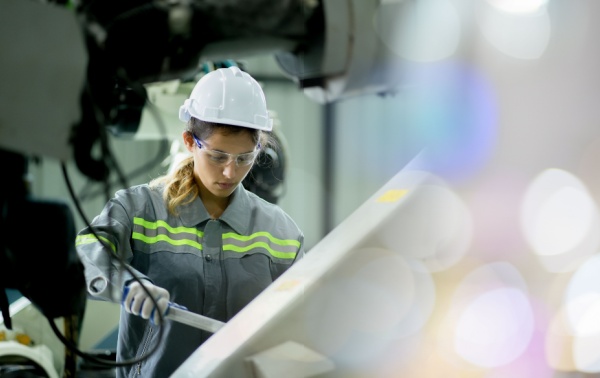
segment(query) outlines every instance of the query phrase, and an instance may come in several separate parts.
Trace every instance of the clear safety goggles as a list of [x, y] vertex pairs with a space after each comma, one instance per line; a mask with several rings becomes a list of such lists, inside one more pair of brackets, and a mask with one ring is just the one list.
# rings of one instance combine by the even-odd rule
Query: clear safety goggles
[[225, 152], [213, 150], [206, 148], [206, 143], [202, 141], [198, 138], [192, 133], [193, 138], [195, 141], [199, 149], [206, 154], [210, 163], [215, 166], [224, 167], [228, 165], [233, 161], [235, 161], [236, 166], [241, 167], [247, 166], [252, 164], [255, 160], [259, 153], [260, 149], [260, 143], [253, 152], [246, 153], [240, 154], [230, 154]]

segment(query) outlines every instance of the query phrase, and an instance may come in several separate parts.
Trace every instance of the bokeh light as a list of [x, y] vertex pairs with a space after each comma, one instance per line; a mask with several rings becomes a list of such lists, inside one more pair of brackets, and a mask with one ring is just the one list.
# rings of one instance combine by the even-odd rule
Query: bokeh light
[[597, 208], [593, 199], [584, 184], [575, 176], [563, 170], [549, 168], [534, 178], [525, 193], [521, 209], [521, 227], [524, 235], [532, 249], [549, 271], [569, 271], [574, 269], [580, 264], [582, 260], [594, 253], [600, 242], [600, 226]]
[[484, 38], [499, 51], [513, 58], [529, 60], [541, 58], [549, 44], [552, 30], [550, 17], [542, 0], [509, 1], [505, 0], [488, 0], [488, 2], [481, 2], [477, 16], [477, 20]]
[[510, 13], [521, 14], [534, 13], [544, 8], [547, 4], [547, 0], [487, 0], [487, 2], [497, 9]]
[[429, 319], [435, 307], [436, 299], [436, 290], [434, 282], [429, 270], [423, 263], [417, 260], [406, 260], [412, 270], [415, 286], [415, 300], [411, 305], [407, 313], [402, 318], [394, 330], [395, 337], [404, 337], [415, 334], [421, 330]]
[[508, 364], [496, 367], [487, 371], [485, 378], [503, 378], [507, 377], [514, 378], [556, 378], [555, 372], [550, 367], [547, 362], [545, 350], [546, 334], [548, 327], [550, 314], [546, 304], [544, 301], [530, 294], [528, 299], [533, 311], [534, 323], [534, 327], [531, 339], [525, 351], [517, 358]]
[[[343, 125], [336, 129], [336, 159], [341, 167], [334, 174], [340, 177], [350, 177], [347, 184], [356, 185], [358, 191], [373, 192], [380, 186], [370, 183], [383, 183], [403, 168], [414, 157], [421, 154], [426, 164], [424, 170], [442, 177], [452, 183], [459, 183], [481, 173], [489, 163], [495, 152], [498, 140], [498, 111], [495, 89], [486, 75], [473, 66], [460, 61], [422, 64], [410, 63], [403, 65], [402, 76], [403, 85], [395, 95], [348, 99], [335, 105], [336, 124]], [[360, 179], [355, 179], [357, 170], [365, 172]], [[346, 193], [338, 193], [342, 197], [354, 198]], [[347, 153], [353, 151], [361, 153]]]
[[460, 198], [445, 184], [441, 182], [423, 185], [411, 195], [410, 200], [403, 205], [401, 214], [387, 220], [377, 231], [373, 237], [377, 244], [398, 254], [422, 262], [429, 271], [434, 272], [446, 270], [460, 261], [466, 254], [471, 244], [473, 228], [471, 216], [467, 208]]
[[340, 268], [340, 273], [335, 280], [326, 280], [320, 283], [307, 307], [305, 319], [305, 334], [321, 353], [328, 355], [342, 367], [359, 367], [375, 359], [390, 346], [393, 341], [417, 333], [429, 318], [435, 304], [435, 289], [428, 271], [416, 262], [412, 262], [390, 251], [379, 248], [360, 249], [353, 252], [358, 258], [347, 261], [349, 265]]
[[460, 16], [452, 2], [448, 0], [423, 0], [419, 1], [387, 1], [381, 3], [373, 19], [374, 28], [385, 45], [394, 53], [407, 60], [418, 62], [428, 62], [440, 60], [450, 57], [457, 51], [461, 36], [461, 23]]
[[513, 265], [503, 262], [498, 262], [478, 267], [466, 276], [460, 283], [455, 293], [446, 324], [453, 330], [453, 340], [452, 344], [455, 353], [468, 363], [485, 368], [492, 368], [507, 365], [521, 356], [526, 350], [532, 339], [534, 328], [534, 317], [532, 308], [527, 295], [527, 284], [521, 274]]
[[457, 326], [455, 337], [455, 345], [457, 353], [473, 364], [484, 367], [495, 367], [510, 363], [524, 352], [530, 340], [533, 327], [533, 317], [527, 298], [522, 291], [511, 288], [503, 288], [488, 292], [473, 300], [465, 309]]
[[575, 271], [567, 288], [565, 296], [565, 304], [568, 325], [573, 335], [573, 356], [574, 362], [579, 371], [590, 372], [600, 372], [600, 260], [600, 256], [596, 255], [590, 258]]
[[578, 371], [589, 373], [600, 373], [600, 337], [599, 326], [600, 312], [600, 302], [597, 297], [596, 300], [586, 309], [585, 313], [580, 320], [578, 327], [579, 331], [584, 334], [577, 334], [574, 340], [573, 347], [573, 358]]
[[548, 365], [555, 370], [564, 372], [577, 371], [573, 359], [572, 349], [574, 337], [568, 321], [567, 313], [565, 307], [561, 307], [558, 312], [554, 315], [546, 334], [545, 352]]
[[589, 324], [581, 323], [589, 309], [593, 308], [600, 298], [600, 260], [600, 256], [593, 256], [576, 270], [572, 277], [567, 289], [565, 298], [569, 322], [576, 335], [586, 335], [592, 333], [600, 332], [600, 321], [595, 324]]
[[532, 240], [538, 254], [543, 255], [556, 255], [567, 251], [581, 242], [585, 236], [590, 227], [593, 215], [593, 205], [589, 198], [580, 190], [569, 187], [560, 188], [547, 199], [546, 203], [540, 208], [536, 218], [536, 223], [532, 231]]
[[406, 130], [407, 137], [417, 145], [425, 146], [425, 153], [430, 165], [430, 171], [452, 182], [459, 182], [479, 173], [488, 162], [494, 151], [497, 141], [498, 112], [494, 91], [487, 79], [471, 66], [458, 63], [437, 63], [432, 65], [407, 67], [406, 87], [403, 93], [402, 101], [399, 105], [400, 113], [396, 116]]

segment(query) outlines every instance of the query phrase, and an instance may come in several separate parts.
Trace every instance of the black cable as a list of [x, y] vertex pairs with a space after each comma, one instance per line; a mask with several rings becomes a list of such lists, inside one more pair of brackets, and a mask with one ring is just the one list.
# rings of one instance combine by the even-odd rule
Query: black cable
[[98, 189], [94, 191], [90, 191], [90, 187], [97, 183], [90, 181], [88, 183], [80, 193], [80, 200], [85, 201], [91, 200], [115, 187], [119, 184], [123, 187], [127, 187], [130, 185], [124, 185], [122, 180], [130, 181], [147, 172], [162, 163], [170, 147], [168, 139], [164, 138], [161, 141], [158, 151], [153, 159], [128, 173], [123, 177], [116, 181], [106, 183], [102, 189]]
[[[76, 355], [103, 366], [116, 367], [129, 366], [143, 361], [156, 352], [160, 344], [164, 331], [163, 326], [164, 316], [158, 311], [159, 325], [158, 339], [153, 348], [142, 357], [121, 361], [114, 361], [96, 357], [79, 349], [78, 345], [64, 336], [56, 326], [54, 319], [46, 316], [54, 333], [61, 342]], [[61, 166], [65, 182], [79, 215], [91, 232], [102, 245], [111, 259], [117, 259], [120, 271], [126, 270], [141, 285], [143, 290], [150, 298], [156, 308], [158, 308], [157, 301], [142, 282], [119, 254], [111, 254], [111, 248], [98, 235], [83, 211], [80, 201], [74, 192], [64, 161]], [[105, 127], [100, 127], [100, 138], [102, 156], [107, 166], [112, 168], [117, 174], [119, 181], [123, 187], [127, 187], [127, 180], [109, 147]], [[149, 166], [154, 166], [156, 159], [162, 161], [167, 140], [164, 139], [158, 157], [134, 171], [136, 175], [147, 170]], [[130, 84], [132, 88], [137, 90], [145, 95], [145, 91], [139, 89], [142, 84], [134, 83], [128, 79], [123, 68], [118, 68], [116, 74]], [[129, 16], [138, 12], [143, 12], [149, 7], [154, 7], [154, 4], [147, 4], [117, 15], [116, 19]], [[146, 100], [156, 118], [161, 131], [166, 135], [164, 124], [151, 104]], [[92, 1], [76, 11], [80, 15], [84, 14], [89, 17], [86, 11], [96, 1]], [[93, 110], [96, 119], [104, 121], [104, 114], [94, 105]], [[105, 194], [107, 197], [111, 185], [106, 179], [104, 187]], [[82, 20], [82, 26], [85, 30], [90, 18]], [[112, 270], [113, 264], [109, 264]], [[99, 124], [104, 125], [105, 121]]]
[[117, 362], [100, 358], [98, 358], [93, 355], [84, 352], [80, 350], [76, 344], [72, 341], [66, 338], [57, 327], [53, 319], [46, 317], [49, 323], [51, 328], [60, 341], [68, 348], [72, 351], [77, 355], [85, 359], [101, 365], [112, 367], [116, 367], [129, 366], [142, 361], [149, 357], [156, 349], [158, 345], [147, 354], [141, 358], [129, 360], [126, 360], [122, 362]]
[[[145, 355], [138, 358], [126, 360], [121, 362], [109, 361], [81, 351], [74, 343], [64, 337], [57, 328], [52, 318], [48, 318], [52, 329], [56, 335], [64, 345], [71, 349], [75, 354], [83, 358], [102, 365], [113, 367], [129, 366], [139, 362], [143, 361], [153, 354], [158, 348], [164, 332], [162, 325], [164, 320], [164, 315], [158, 312], [159, 320], [159, 331], [158, 340], [152, 349]], [[77, 197], [76, 198], [64, 161], [61, 165], [64, 179], [72, 199], [81, 218], [88, 227], [99, 242], [103, 245], [104, 249], [111, 259], [117, 258], [120, 267], [132, 275], [133, 278], [141, 284], [142, 288], [158, 309], [157, 300], [153, 297], [149, 291], [120, 255], [116, 254], [114, 255], [110, 252], [111, 248], [100, 238], [90, 223], [85, 214]]]

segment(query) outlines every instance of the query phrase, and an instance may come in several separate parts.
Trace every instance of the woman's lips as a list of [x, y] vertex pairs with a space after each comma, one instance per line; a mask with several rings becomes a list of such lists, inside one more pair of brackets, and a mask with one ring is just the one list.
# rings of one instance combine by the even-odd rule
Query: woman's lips
[[231, 189], [234, 185], [233, 183], [217, 183], [220, 189], [226, 190], [227, 189]]

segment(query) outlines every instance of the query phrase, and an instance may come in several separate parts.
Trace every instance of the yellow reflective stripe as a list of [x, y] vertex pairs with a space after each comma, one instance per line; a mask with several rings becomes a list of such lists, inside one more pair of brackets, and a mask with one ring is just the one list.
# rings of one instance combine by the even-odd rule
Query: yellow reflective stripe
[[171, 238], [166, 235], [162, 234], [150, 237], [137, 232], [133, 232], [132, 235], [132, 239], [136, 239], [144, 242], [148, 244], [153, 244], [161, 241], [177, 246], [186, 245], [194, 247], [198, 249], [202, 250], [202, 245], [199, 243], [192, 240], [184, 239], [176, 240]]
[[247, 236], [241, 235], [234, 233], [224, 233], [222, 236], [223, 239], [230, 238], [235, 239], [241, 241], [247, 241], [258, 237], [263, 236], [267, 238], [272, 242], [279, 245], [284, 246], [294, 246], [298, 248], [300, 247], [300, 242], [297, 240], [288, 240], [280, 239], [276, 238], [269, 233], [264, 231], [262, 232], [257, 232]]
[[[132, 234], [132, 239], [141, 241], [148, 244], [154, 244], [160, 242], [164, 242], [176, 246], [181, 246], [186, 245], [197, 249], [202, 250], [202, 245], [197, 241], [188, 239], [190, 238], [180, 239], [174, 238], [175, 236], [184, 237], [180, 234], [191, 234], [197, 236], [198, 240], [202, 238], [204, 233], [196, 228], [181, 227], [173, 227], [164, 221], [160, 220], [154, 222], [148, 221], [138, 217], [134, 217], [133, 220], [139, 231], [140, 227], [144, 230], [141, 232], [134, 231]], [[150, 230], [154, 230], [150, 233], [152, 234], [158, 233], [155, 235], [146, 235]]]
[[236, 245], [228, 244], [223, 245], [223, 251], [231, 251], [239, 253], [244, 253], [249, 251], [255, 248], [260, 247], [266, 249], [269, 253], [275, 257], [283, 259], [294, 259], [296, 255], [296, 252], [282, 252], [273, 250], [267, 243], [263, 242], [257, 242], [244, 247], [234, 246]]
[[133, 221], [134, 223], [148, 229], [156, 229], [160, 227], [164, 228], [170, 232], [175, 234], [178, 233], [191, 233], [196, 235], [199, 237], [203, 237], [203, 232], [195, 228], [190, 228], [181, 226], [179, 227], [172, 227], [167, 223], [161, 220], [154, 222], [147, 221], [143, 219], [138, 217], [134, 217]]
[[[86, 235], [78, 235], [76, 238], [75, 245], [78, 246], [91, 243], [98, 242], [98, 238], [93, 234], [88, 234]], [[101, 240], [110, 246], [111, 250], [115, 253], [116, 253], [116, 246], [106, 238], [104, 237], [100, 237], [100, 241]]]

